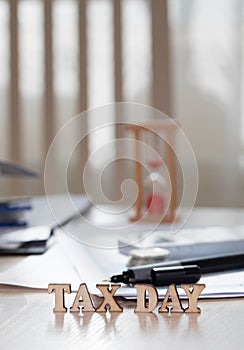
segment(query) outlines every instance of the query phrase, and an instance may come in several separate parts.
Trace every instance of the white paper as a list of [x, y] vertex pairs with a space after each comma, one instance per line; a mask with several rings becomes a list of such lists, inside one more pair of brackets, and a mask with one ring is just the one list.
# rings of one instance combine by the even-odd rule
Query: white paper
[[50, 228], [46, 226], [33, 226], [35, 227], [30, 227], [14, 229], [8, 229], [0, 230], [0, 247], [2, 244], [13, 243], [23, 243], [31, 241], [44, 241], [48, 239], [50, 235]]
[[76, 291], [81, 281], [77, 273], [74, 269], [58, 244], [53, 244], [48, 250], [47, 252], [41, 255], [37, 255], [29, 256], [3, 272], [0, 273], [0, 284], [4, 284], [32, 288], [47, 289], [49, 283], [72, 283], [72, 286]]

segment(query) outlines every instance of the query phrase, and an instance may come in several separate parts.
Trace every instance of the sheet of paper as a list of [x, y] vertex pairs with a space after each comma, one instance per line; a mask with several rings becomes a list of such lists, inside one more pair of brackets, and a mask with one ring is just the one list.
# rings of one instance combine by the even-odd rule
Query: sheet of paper
[[0, 284], [4, 284], [32, 288], [47, 289], [49, 283], [71, 283], [75, 291], [81, 282], [79, 276], [64, 254], [59, 245], [54, 243], [48, 250], [47, 252], [42, 255], [28, 256], [10, 268], [0, 273]]
[[23, 243], [31, 241], [39, 241], [46, 240], [49, 238], [50, 234], [50, 228], [46, 226], [36, 226], [32, 227], [23, 228], [15, 229], [4, 229], [0, 230], [0, 246], [1, 244], [14, 243]]

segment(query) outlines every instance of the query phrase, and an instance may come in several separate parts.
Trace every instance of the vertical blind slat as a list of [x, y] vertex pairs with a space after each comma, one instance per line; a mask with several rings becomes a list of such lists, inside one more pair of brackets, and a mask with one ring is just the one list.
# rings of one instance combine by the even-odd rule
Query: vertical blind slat
[[113, 1], [114, 11], [114, 29], [113, 27], [114, 33], [114, 64], [115, 84], [115, 102], [121, 102], [122, 100], [122, 65], [121, 38], [121, 1], [119, 0], [115, 0]]
[[47, 152], [51, 142], [54, 136], [55, 130], [54, 120], [55, 120], [54, 112], [53, 79], [53, 53], [52, 30], [52, 0], [44, 0], [44, 42], [45, 42], [44, 46], [45, 50], [44, 54], [45, 60], [45, 82], [44, 105], [44, 128], [45, 136], [44, 134], [45, 142], [45, 153]]
[[86, 34], [86, 0], [78, 0], [79, 14], [79, 56], [80, 78], [80, 101], [79, 106], [80, 104], [81, 111], [85, 111], [87, 108], [87, 55]]
[[[87, 39], [86, 30], [87, 26], [86, 15], [86, 10], [87, 0], [78, 0], [79, 16], [79, 67], [80, 85], [79, 89], [80, 89], [79, 95], [80, 99], [79, 103], [80, 113], [87, 110], [87, 68]], [[82, 144], [80, 148], [81, 169], [83, 170], [87, 161], [88, 157], [88, 139], [86, 138], [82, 140]], [[86, 118], [82, 118], [81, 122], [81, 126], [83, 133], [87, 133], [87, 122]], [[82, 192], [84, 192], [84, 187], [82, 183], [81, 188]]]
[[151, 0], [152, 30], [152, 48], [153, 58], [152, 62], [153, 66], [153, 106], [158, 109], [170, 116], [171, 112], [170, 93], [170, 76], [169, 53], [169, 35], [167, 13], [167, 0]]
[[9, 140], [11, 160], [16, 162], [20, 162], [20, 119], [19, 96], [19, 68], [18, 41], [18, 0], [9, 0], [10, 12], [10, 95], [9, 99], [10, 107], [10, 135]]
[[[115, 102], [123, 102], [122, 83], [122, 54], [121, 31], [121, 0], [113, 0], [113, 26], [114, 38], [113, 36], [114, 42], [113, 41], [114, 49], [114, 96]], [[120, 195], [120, 186], [123, 180], [124, 174], [123, 164], [119, 160], [116, 165], [116, 184], [115, 188], [118, 189], [116, 195], [118, 200]], [[115, 134], [117, 139], [123, 138], [123, 125], [117, 124], [115, 126]], [[117, 123], [121, 121], [121, 117], [119, 108], [115, 112], [115, 120]], [[116, 154], [118, 159], [120, 158], [119, 150], [117, 146], [116, 150]]]

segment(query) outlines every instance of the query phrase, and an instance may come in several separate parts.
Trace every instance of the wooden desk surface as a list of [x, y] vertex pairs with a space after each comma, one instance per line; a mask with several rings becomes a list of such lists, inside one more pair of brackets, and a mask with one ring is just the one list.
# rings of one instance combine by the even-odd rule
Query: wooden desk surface
[[86, 313], [82, 315], [72, 314], [68, 312], [64, 314], [54, 314], [52, 310], [54, 301], [53, 296], [43, 292], [8, 292], [0, 291], [0, 349], [113, 349], [166, 349], [167, 345], [169, 349], [243, 349], [244, 339], [243, 325], [244, 317], [244, 299], [228, 299], [219, 301], [200, 301], [201, 314], [160, 314], [156, 312], [149, 314], [134, 314], [135, 302], [128, 301], [119, 303], [124, 307], [123, 313], [108, 313], [104, 314], [92, 313]]
[[[244, 298], [219, 300], [200, 301], [201, 314], [160, 314], [156, 312], [149, 314], [134, 314], [135, 301], [121, 301], [120, 303], [124, 308], [123, 313], [108, 313], [104, 314], [92, 313], [86, 313], [82, 315], [72, 314], [68, 311], [64, 314], [54, 314], [52, 310], [54, 305], [54, 296], [44, 292], [1, 286], [0, 291], [0, 349], [89, 349], [155, 349], [204, 349], [244, 349]], [[233, 211], [223, 210], [209, 216], [210, 211], [204, 210], [200, 216], [203, 221], [196, 220], [197, 225], [206, 224], [217, 224], [221, 217], [227, 224], [243, 224], [244, 218], [242, 210]], [[0, 258], [1, 269], [5, 268], [20, 258]], [[67, 295], [67, 306], [71, 306], [74, 295]], [[191, 223], [196, 223], [193, 215]]]

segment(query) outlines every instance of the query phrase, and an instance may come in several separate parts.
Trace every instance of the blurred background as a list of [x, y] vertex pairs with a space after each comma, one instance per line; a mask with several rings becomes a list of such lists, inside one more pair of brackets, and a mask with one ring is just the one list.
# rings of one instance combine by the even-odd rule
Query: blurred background
[[[1, 194], [28, 194], [35, 195], [44, 193], [43, 182], [43, 172], [46, 155], [51, 142], [60, 128], [73, 116], [90, 108], [121, 101], [139, 103], [155, 107], [178, 121], [187, 136], [197, 157], [199, 172], [199, 190], [197, 200], [198, 206], [222, 206], [239, 207], [244, 205], [244, 94], [243, 90], [244, 76], [244, 2], [239, 0], [5, 0], [0, 0], [0, 159], [17, 163], [38, 171], [40, 175], [38, 180], [14, 180], [1, 178], [0, 188]], [[102, 129], [101, 134], [91, 133], [77, 150], [70, 164], [71, 191], [82, 192], [81, 173], [87, 158], [101, 143], [123, 136], [123, 130], [116, 127]], [[94, 173], [109, 161], [110, 155], [108, 150], [103, 158], [94, 159], [91, 166]], [[67, 144], [58, 146], [56, 157], [57, 164], [62, 164], [62, 150], [79, 130], [75, 129], [67, 135]], [[88, 132], [94, 127], [94, 120], [90, 118], [80, 127]], [[61, 192], [58, 179], [54, 179], [54, 192]], [[112, 123], [116, 121], [116, 114], [107, 116]], [[114, 185], [110, 192], [117, 186], [116, 180], [113, 176]]]

